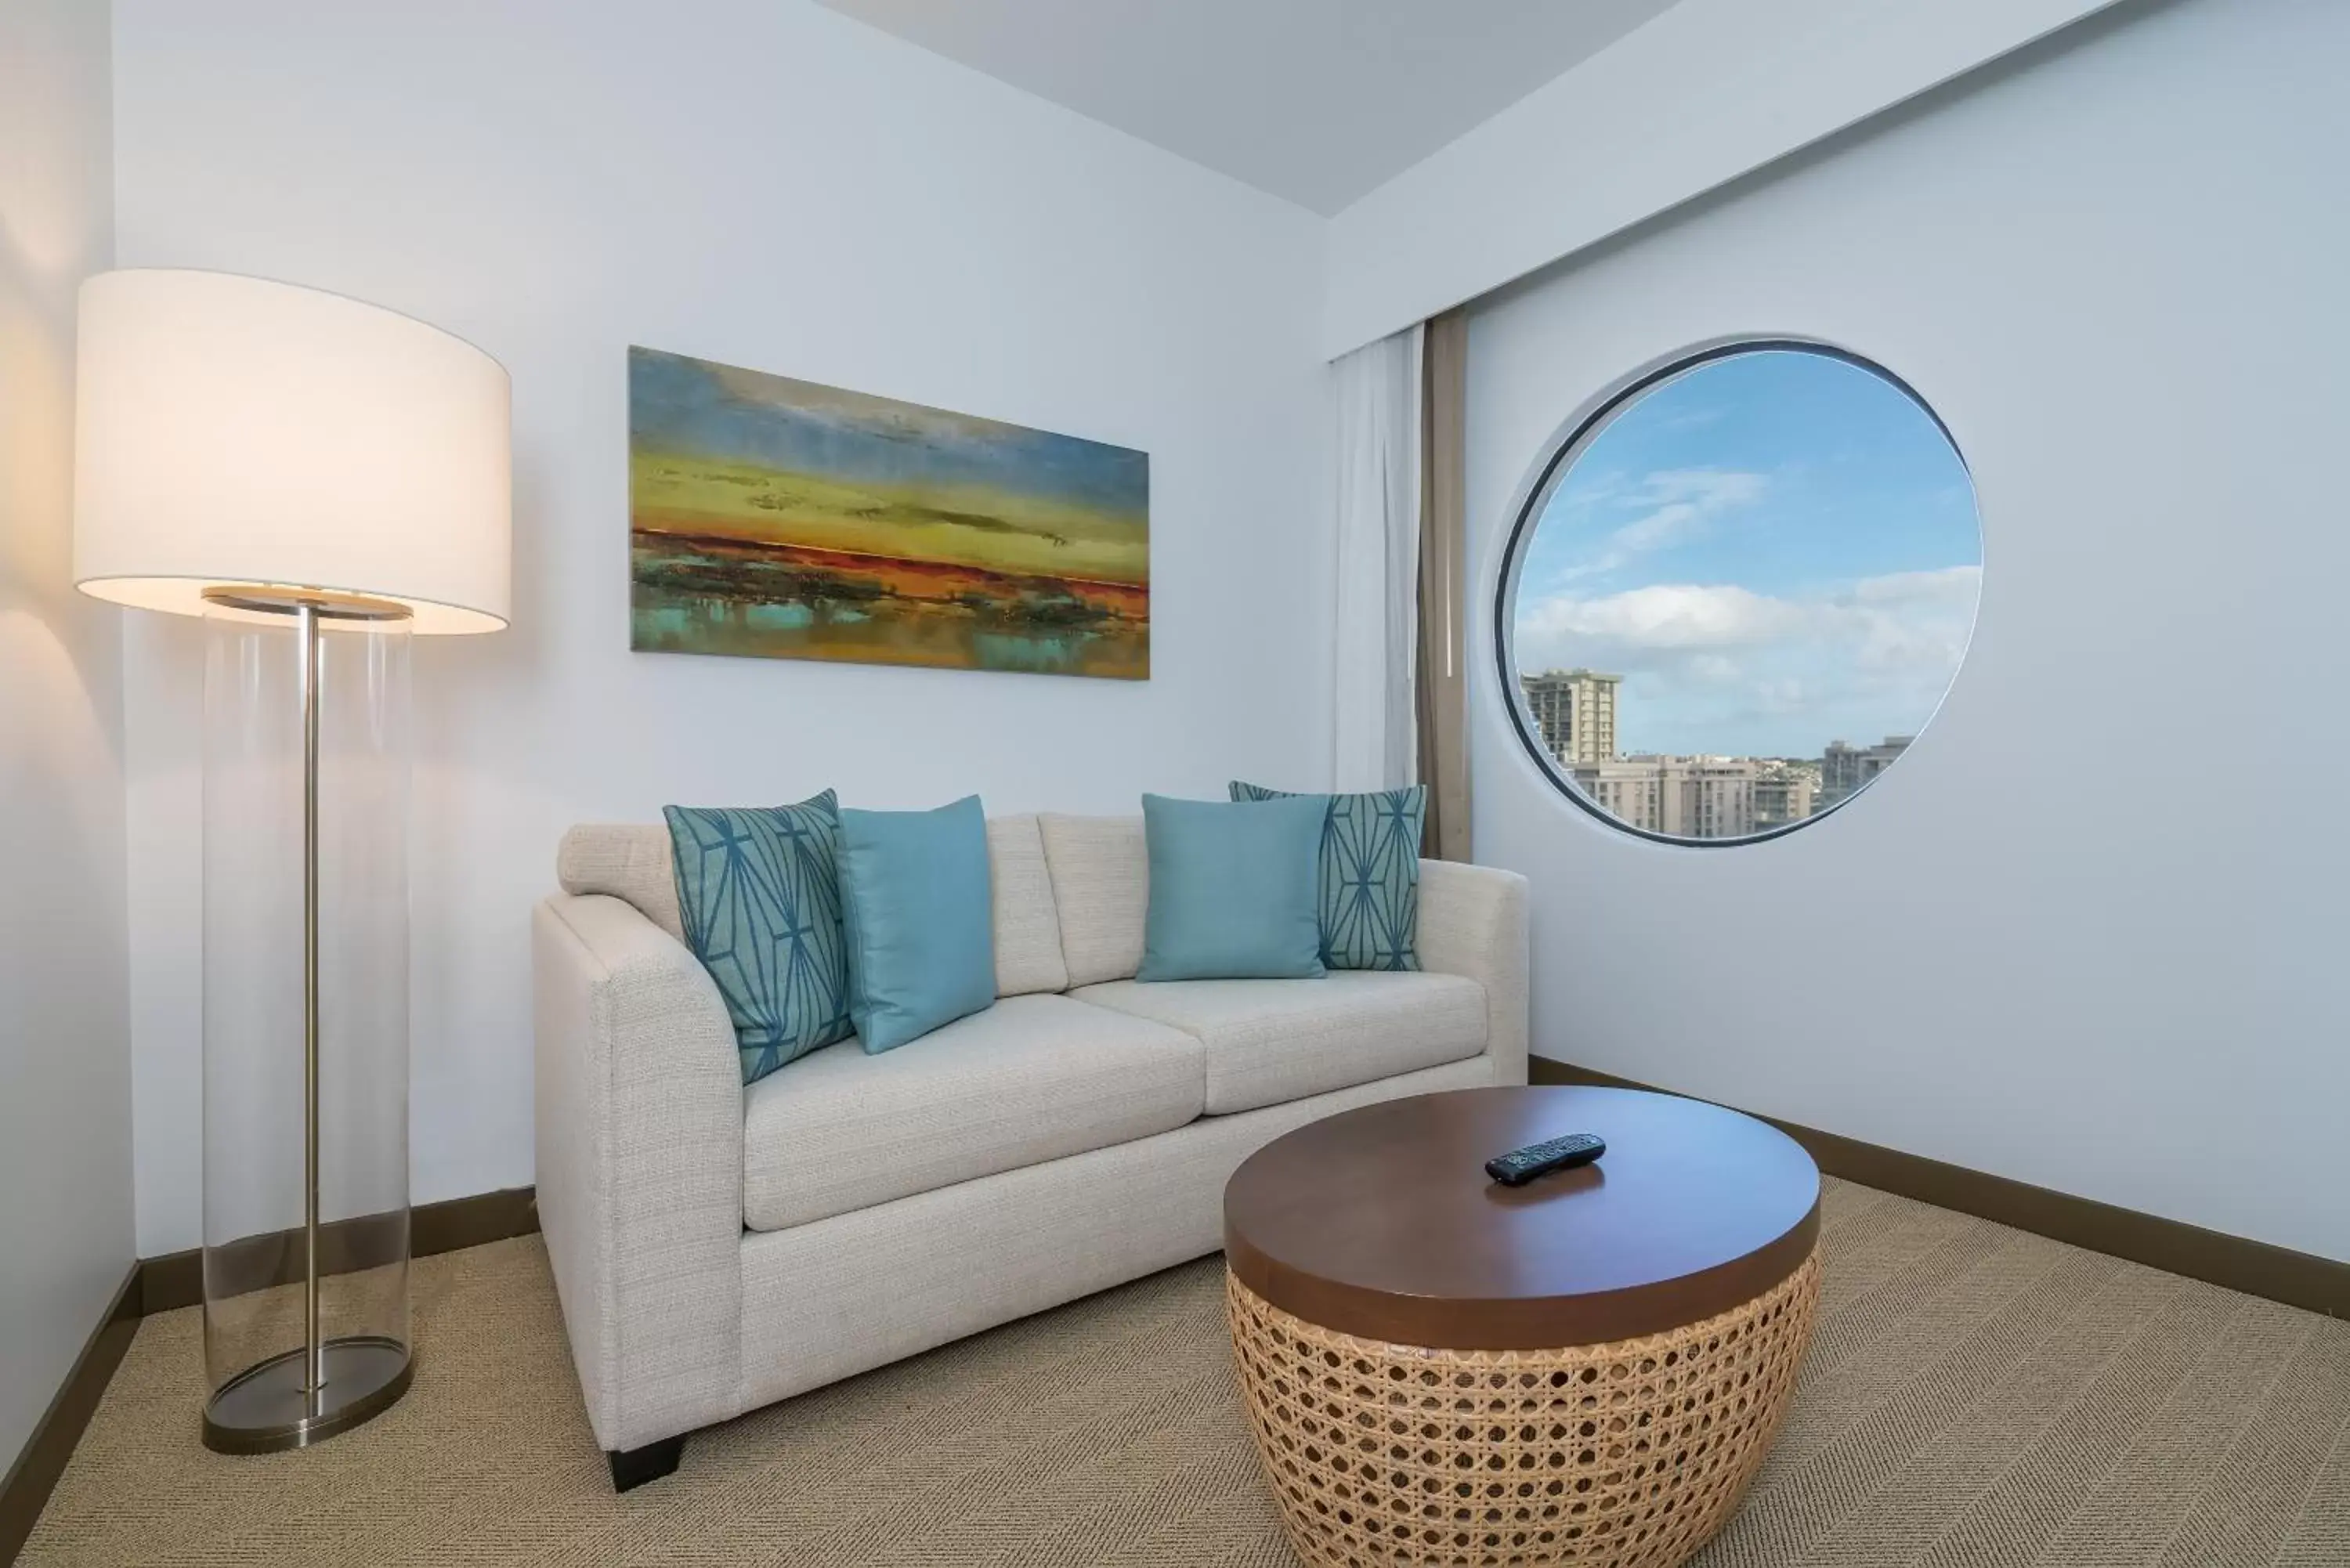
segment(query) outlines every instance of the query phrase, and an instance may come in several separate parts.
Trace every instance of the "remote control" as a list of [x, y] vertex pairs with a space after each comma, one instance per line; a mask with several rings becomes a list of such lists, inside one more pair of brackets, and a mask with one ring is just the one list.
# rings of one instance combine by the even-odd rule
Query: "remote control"
[[1579, 1132], [1533, 1145], [1488, 1160], [1483, 1168], [1495, 1181], [1513, 1188], [1554, 1170], [1579, 1167], [1596, 1160], [1605, 1152], [1606, 1143], [1596, 1135]]

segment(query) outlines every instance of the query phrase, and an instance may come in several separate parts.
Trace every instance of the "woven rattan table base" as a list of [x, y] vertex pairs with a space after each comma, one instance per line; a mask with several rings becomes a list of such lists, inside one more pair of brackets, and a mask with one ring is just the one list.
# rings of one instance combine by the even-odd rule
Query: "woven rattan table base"
[[1228, 1307], [1239, 1372], [1263, 1462], [1296, 1552], [1312, 1564], [1575, 1564], [1581, 1568], [1669, 1568], [1697, 1551], [1731, 1514], [1776, 1435], [1810, 1334], [1820, 1282], [1815, 1253], [1782, 1284], [1728, 1312], [1663, 1334], [1556, 1350], [1471, 1352], [1398, 1345], [1335, 1334], [1270, 1305], [1228, 1274]]

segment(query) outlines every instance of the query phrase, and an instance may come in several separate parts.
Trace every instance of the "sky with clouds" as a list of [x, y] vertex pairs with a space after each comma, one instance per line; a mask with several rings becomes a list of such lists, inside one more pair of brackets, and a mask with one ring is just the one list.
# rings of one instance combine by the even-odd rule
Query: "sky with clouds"
[[1513, 645], [1521, 671], [1583, 666], [1622, 674], [1617, 735], [1622, 751], [1816, 757], [1831, 739], [1863, 744], [1919, 730], [1950, 683], [1971, 627], [1981, 576], [1981, 535], [1971, 486], [1960, 458], [1930, 418], [1893, 384], [1845, 360], [1796, 351], [1759, 351], [1710, 362], [1643, 393], [1585, 445], [1548, 500], [1523, 555], [1516, 599]]

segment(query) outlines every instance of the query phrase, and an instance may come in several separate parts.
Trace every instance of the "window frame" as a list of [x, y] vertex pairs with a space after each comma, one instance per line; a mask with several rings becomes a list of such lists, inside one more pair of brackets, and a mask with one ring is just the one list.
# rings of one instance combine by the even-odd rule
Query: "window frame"
[[[1512, 520], [1499, 563], [1492, 615], [1493, 654], [1504, 707], [1513, 732], [1542, 779], [1576, 807], [1617, 833], [1674, 848], [1714, 850], [1740, 847], [1786, 836], [1833, 816], [1873, 787], [1892, 767], [1880, 768], [1842, 798], [1808, 816], [1748, 835], [1717, 839], [1669, 835], [1634, 825], [1610, 812], [1585, 792], [1541, 742], [1513, 657], [1515, 601], [1525, 550], [1554, 493], [1586, 449], [1617, 417], [1659, 386], [1717, 361], [1759, 352], [1797, 352], [1836, 360], [1874, 376], [1899, 393], [1933, 423], [1965, 472], [1974, 502], [1978, 531], [1978, 566], [1982, 558], [1981, 501], [1964, 449], [1939, 413], [1905, 379], [1866, 356], [1816, 339], [1783, 336], [1757, 336], [1722, 339], [1673, 355], [1616, 386], [1567, 424], [1532, 469], [1534, 479]], [[1968, 639], [1940, 700], [1909, 736], [1912, 744], [1929, 728], [1965, 663], [1980, 613], [1980, 588]]]

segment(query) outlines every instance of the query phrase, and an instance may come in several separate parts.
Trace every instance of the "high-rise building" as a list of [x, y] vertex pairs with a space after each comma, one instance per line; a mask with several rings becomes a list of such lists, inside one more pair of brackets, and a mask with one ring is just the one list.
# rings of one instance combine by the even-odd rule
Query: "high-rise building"
[[1840, 740], [1830, 742], [1823, 753], [1817, 810], [1824, 810], [1854, 794], [1898, 759], [1915, 738], [1910, 736], [1887, 736], [1877, 745], [1863, 748], [1854, 747]]
[[1621, 676], [1581, 669], [1521, 674], [1522, 688], [1545, 749], [1562, 763], [1574, 768], [1607, 762], [1617, 756], [1617, 705]]
[[1770, 759], [1758, 759], [1762, 765], [1754, 783], [1752, 831], [1762, 832], [1800, 821], [1815, 813], [1821, 779], [1819, 763]]
[[1669, 836], [1701, 839], [1741, 838], [1803, 819], [1813, 813], [1817, 781], [1808, 766], [1778, 759], [1702, 755], [1641, 755], [1576, 766], [1573, 772], [1577, 784], [1595, 803], [1633, 827]]

